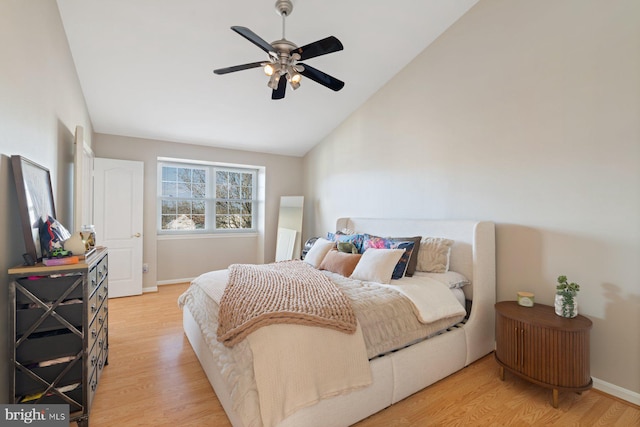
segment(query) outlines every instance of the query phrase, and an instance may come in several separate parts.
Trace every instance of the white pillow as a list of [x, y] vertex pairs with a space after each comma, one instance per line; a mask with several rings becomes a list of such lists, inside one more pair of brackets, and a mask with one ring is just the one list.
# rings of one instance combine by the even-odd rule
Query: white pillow
[[370, 248], [365, 251], [352, 274], [350, 278], [358, 280], [374, 282], [385, 284], [389, 284], [396, 265], [405, 251], [405, 249], [382, 249]]
[[450, 251], [454, 241], [446, 238], [428, 237], [424, 237], [421, 242], [418, 254], [418, 260], [416, 268], [417, 271], [439, 273], [443, 273], [448, 272]]
[[309, 264], [316, 268], [320, 265], [327, 253], [335, 246], [335, 242], [327, 240], [323, 238], [318, 238], [313, 245], [309, 250], [304, 258], [304, 262]]
[[417, 271], [413, 276], [420, 277], [428, 277], [438, 281], [446, 285], [451, 289], [457, 288], [461, 288], [466, 285], [470, 284], [470, 282], [465, 276], [460, 273], [453, 271], [448, 271], [445, 273], [437, 273], [419, 272]]

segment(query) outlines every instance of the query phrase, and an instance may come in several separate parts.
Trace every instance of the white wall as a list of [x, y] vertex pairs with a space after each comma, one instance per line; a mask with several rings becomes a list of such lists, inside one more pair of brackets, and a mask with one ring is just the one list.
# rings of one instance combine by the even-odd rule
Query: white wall
[[[76, 125], [83, 126], [88, 135], [84, 137], [89, 144], [92, 128], [55, 1], [0, 1], [0, 56], [2, 63], [0, 70], [0, 206], [4, 207], [0, 220], [0, 282], [3, 290], [0, 294], [0, 305], [7, 314], [8, 301], [7, 268], [23, 263], [20, 255], [25, 251], [14, 183], [9, 159], [11, 155], [22, 155], [50, 169], [58, 220], [71, 229], [73, 222], [72, 186], [73, 182], [73, 135]], [[5, 403], [9, 401], [8, 385], [9, 371], [8, 363], [0, 363], [0, 402]], [[0, 318], [0, 352], [5, 362], [7, 351], [7, 316], [3, 314]]]
[[[158, 284], [192, 278], [207, 271], [225, 268], [232, 263], [253, 263], [272, 262], [275, 258], [275, 247], [280, 196], [302, 195], [302, 158], [225, 149], [195, 145], [95, 133], [94, 138], [94, 151], [97, 157], [144, 161], [144, 235], [143, 252], [144, 262], [149, 264], [149, 272], [143, 276], [143, 291], [152, 290]], [[250, 237], [216, 236], [208, 238], [158, 239], [156, 234], [157, 174], [157, 157], [167, 157], [260, 166], [265, 168], [266, 185], [265, 216], [265, 232], [263, 237], [258, 236]]]
[[579, 310], [593, 321], [591, 352], [591, 376], [640, 396], [640, 148], [640, 2], [634, 0], [508, 0], [481, 0], [477, 5], [305, 157], [305, 237], [331, 231], [339, 216], [462, 218], [491, 220], [497, 223], [498, 300], [514, 300], [519, 289], [535, 292], [537, 302], [552, 305], [556, 278], [561, 274], [580, 284]]

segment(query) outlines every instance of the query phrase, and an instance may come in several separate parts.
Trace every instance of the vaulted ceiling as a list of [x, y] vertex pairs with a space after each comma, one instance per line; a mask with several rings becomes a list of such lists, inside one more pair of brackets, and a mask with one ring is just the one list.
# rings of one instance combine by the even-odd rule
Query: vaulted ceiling
[[57, 0], [61, 16], [95, 132], [297, 156], [302, 156], [334, 129], [475, 4], [478, 0], [396, 0], [389, 2], [374, 0], [294, 0], [294, 10], [286, 20], [286, 38], [300, 47], [333, 34], [342, 42], [345, 50], [311, 59], [304, 62], [345, 82], [343, 90], [335, 92], [305, 78], [297, 91], [288, 88], [285, 99], [272, 101], [267, 78], [260, 67], [224, 75], [213, 75], [213, 69], [265, 60], [267, 54], [229, 28], [234, 25], [246, 26], [269, 43], [282, 37], [282, 18], [276, 13], [274, 0], [236, 0], [232, 1], [198, 0]]

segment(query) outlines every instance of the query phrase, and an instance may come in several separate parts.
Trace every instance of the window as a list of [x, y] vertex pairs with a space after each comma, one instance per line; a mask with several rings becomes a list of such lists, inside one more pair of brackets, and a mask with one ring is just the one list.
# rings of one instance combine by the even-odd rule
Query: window
[[251, 231], [255, 230], [257, 170], [247, 167], [232, 167], [204, 164], [165, 162], [159, 162], [158, 185], [159, 201], [158, 205], [159, 219], [159, 233], [187, 233], [229, 231]]

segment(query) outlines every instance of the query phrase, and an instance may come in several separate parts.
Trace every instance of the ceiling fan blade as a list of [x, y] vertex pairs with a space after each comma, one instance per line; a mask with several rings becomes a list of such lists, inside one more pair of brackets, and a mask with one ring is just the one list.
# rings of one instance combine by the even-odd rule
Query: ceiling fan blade
[[245, 38], [266, 52], [272, 55], [277, 57], [275, 50], [271, 44], [267, 42], [256, 34], [251, 30], [245, 27], [239, 26], [232, 26], [231, 29]]
[[239, 65], [230, 67], [217, 69], [213, 71], [215, 74], [220, 75], [234, 72], [248, 69], [255, 68], [262, 66], [263, 63], [264, 65], [264, 61], [260, 61], [262, 62], [256, 62]]
[[344, 82], [325, 73], [312, 67], [305, 64], [299, 64], [304, 66], [304, 70], [300, 71], [300, 74], [322, 85], [335, 91], [341, 90], [344, 86]]
[[292, 50], [291, 49], [290, 54], [297, 53], [301, 56], [301, 60], [305, 60], [338, 51], [343, 50], [343, 45], [335, 36], [330, 36], [326, 38]]
[[285, 96], [287, 80], [285, 76], [281, 76], [278, 85], [277, 89], [272, 90], [272, 100], [283, 99]]

